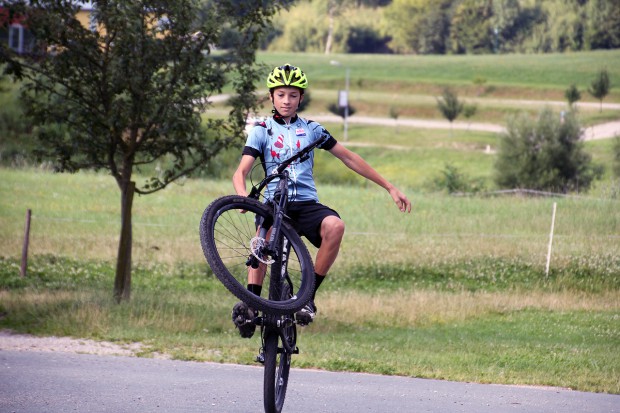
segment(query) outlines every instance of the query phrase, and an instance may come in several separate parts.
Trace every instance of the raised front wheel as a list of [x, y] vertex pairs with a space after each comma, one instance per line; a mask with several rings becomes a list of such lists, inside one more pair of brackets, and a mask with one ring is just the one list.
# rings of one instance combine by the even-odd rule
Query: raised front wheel
[[[272, 314], [291, 314], [302, 308], [310, 300], [314, 285], [314, 270], [310, 254], [297, 232], [286, 221], [281, 224], [281, 241], [277, 246], [268, 246], [268, 240], [259, 236], [258, 228], [262, 226], [265, 232], [270, 230], [273, 220], [271, 209], [257, 200], [240, 196], [232, 195], [219, 198], [212, 202], [203, 213], [200, 225], [200, 236], [202, 249], [206, 259], [213, 272], [231, 293], [254, 308]], [[269, 287], [271, 276], [289, 276], [291, 289], [291, 298], [283, 300], [258, 297], [247, 290], [248, 272], [250, 268], [264, 278], [263, 285]]]

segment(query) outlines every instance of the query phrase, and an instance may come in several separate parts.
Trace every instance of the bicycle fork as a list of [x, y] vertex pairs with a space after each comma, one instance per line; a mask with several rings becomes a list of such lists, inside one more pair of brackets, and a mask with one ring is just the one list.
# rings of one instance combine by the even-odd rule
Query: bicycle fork
[[[277, 260], [287, 261], [286, 258], [280, 257], [280, 250], [276, 241], [280, 239], [281, 225], [285, 217], [285, 213], [288, 203], [288, 173], [285, 171], [285, 178], [281, 179], [274, 194], [274, 200], [277, 204], [277, 208], [274, 204], [274, 218], [271, 227], [271, 232], [269, 232], [269, 225], [265, 225], [264, 219], [257, 223], [258, 230], [257, 236], [252, 239], [250, 243], [250, 248], [252, 253], [245, 264], [255, 269], [259, 267], [259, 262], [266, 264], [272, 264]], [[269, 239], [267, 243], [267, 235], [269, 235]]]

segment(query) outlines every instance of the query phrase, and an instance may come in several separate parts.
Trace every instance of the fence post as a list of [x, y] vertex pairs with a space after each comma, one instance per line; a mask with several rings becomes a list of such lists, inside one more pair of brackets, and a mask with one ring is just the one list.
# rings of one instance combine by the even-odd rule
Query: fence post
[[29, 237], [31, 217], [31, 209], [27, 209], [26, 218], [24, 238], [21, 261], [20, 273], [21, 277], [25, 277], [27, 272], [28, 249], [29, 245]]
[[554, 233], [554, 226], [556, 213], [557, 203], [555, 202], [554, 201], [553, 206], [552, 219], [549, 240], [548, 248], [546, 265], [545, 274], [548, 278], [549, 271], [551, 254], [552, 248], [552, 244]]

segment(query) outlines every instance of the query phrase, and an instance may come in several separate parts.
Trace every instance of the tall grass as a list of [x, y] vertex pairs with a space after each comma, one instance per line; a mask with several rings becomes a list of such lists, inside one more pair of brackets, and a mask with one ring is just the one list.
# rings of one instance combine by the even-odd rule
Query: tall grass
[[[386, 193], [377, 187], [348, 187], [346, 197], [342, 196], [342, 187], [323, 184], [320, 188], [320, 198], [340, 212], [347, 225], [345, 242], [335, 271], [345, 273], [357, 264], [392, 263], [400, 265], [417, 264], [430, 266], [438, 262], [451, 262], [479, 257], [518, 259], [527, 264], [542, 268], [546, 258], [553, 202], [558, 202], [551, 268], [563, 268], [576, 260], [584, 260], [596, 266], [596, 259], [618, 255], [620, 213], [615, 200], [590, 198], [544, 199], [514, 198], [464, 198], [408, 191], [415, 207], [410, 215], [400, 213]], [[88, 173], [60, 175], [22, 170], [0, 169], [0, 255], [18, 257], [21, 247], [26, 209], [32, 209], [31, 254], [51, 254], [77, 258], [115, 260], [119, 229], [119, 192], [110, 177]], [[216, 197], [232, 192], [231, 183], [205, 180], [188, 180], [182, 185], [177, 185], [153, 195], [136, 198], [134, 208], [134, 257], [137, 262], [157, 261], [171, 263], [204, 261], [198, 242], [198, 221], [206, 205]]]

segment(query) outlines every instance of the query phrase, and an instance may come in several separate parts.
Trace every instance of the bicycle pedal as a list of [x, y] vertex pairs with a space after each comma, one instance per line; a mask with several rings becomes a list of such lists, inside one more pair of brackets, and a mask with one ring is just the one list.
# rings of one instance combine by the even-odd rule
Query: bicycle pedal
[[260, 352], [256, 357], [255, 361], [260, 363], [263, 364], [265, 363], [265, 359], [264, 354], [263, 352]]

